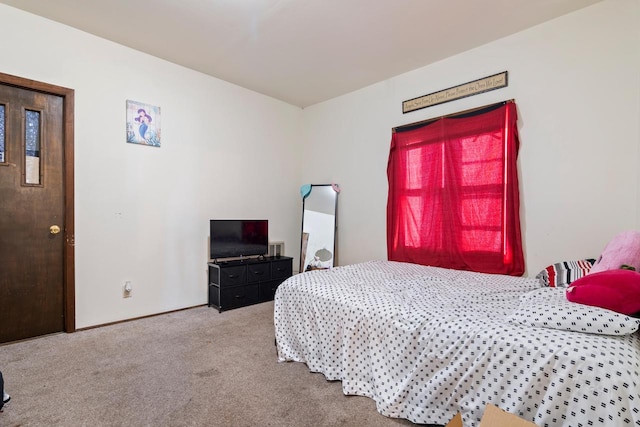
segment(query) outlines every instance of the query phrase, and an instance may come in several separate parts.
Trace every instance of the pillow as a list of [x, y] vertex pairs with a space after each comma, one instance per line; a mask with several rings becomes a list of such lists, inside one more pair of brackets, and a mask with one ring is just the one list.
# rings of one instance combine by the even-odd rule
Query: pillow
[[618, 269], [623, 265], [634, 267], [636, 271], [640, 271], [640, 231], [631, 230], [623, 232], [617, 235], [608, 243], [600, 256], [593, 266], [590, 272], [591, 274], [608, 270]]
[[640, 312], [640, 272], [622, 269], [593, 273], [575, 281], [566, 291], [566, 297], [569, 301], [603, 308], [629, 315], [633, 315]]
[[595, 260], [596, 259], [584, 259], [582, 260], [561, 262], [548, 266], [535, 276], [540, 282], [542, 286], [551, 287], [566, 287], [574, 281], [588, 274]]
[[597, 307], [569, 302], [564, 295], [564, 290], [549, 288], [541, 288], [527, 293], [520, 298], [519, 306], [508, 318], [508, 323], [536, 327], [540, 327], [563, 330], [604, 335], [625, 335], [633, 333], [640, 327], [640, 320], [612, 311]]

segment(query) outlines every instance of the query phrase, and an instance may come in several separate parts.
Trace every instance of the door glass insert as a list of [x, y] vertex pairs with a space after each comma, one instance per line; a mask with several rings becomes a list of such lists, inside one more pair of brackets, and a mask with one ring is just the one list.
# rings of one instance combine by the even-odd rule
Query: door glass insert
[[40, 124], [40, 111], [26, 110], [25, 113], [25, 183], [38, 185], [40, 183], [40, 141], [41, 137]]
[[5, 154], [5, 105], [0, 105], [0, 163], [4, 163], [6, 155]]

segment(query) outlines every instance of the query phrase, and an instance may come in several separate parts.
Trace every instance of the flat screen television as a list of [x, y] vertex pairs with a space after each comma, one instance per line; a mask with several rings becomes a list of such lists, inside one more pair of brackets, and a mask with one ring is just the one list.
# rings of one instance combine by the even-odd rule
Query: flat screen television
[[212, 219], [210, 222], [210, 258], [214, 260], [218, 259], [227, 258], [249, 257], [259, 255], [264, 255], [268, 253], [268, 220], [217, 220]]

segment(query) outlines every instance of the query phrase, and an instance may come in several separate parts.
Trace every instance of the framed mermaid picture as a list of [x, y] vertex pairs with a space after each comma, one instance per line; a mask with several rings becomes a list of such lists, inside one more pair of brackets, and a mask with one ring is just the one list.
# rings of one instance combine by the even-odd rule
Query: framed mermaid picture
[[160, 107], [154, 106], [131, 100], [126, 100], [127, 142], [132, 143], [160, 147], [161, 146], [160, 111]]

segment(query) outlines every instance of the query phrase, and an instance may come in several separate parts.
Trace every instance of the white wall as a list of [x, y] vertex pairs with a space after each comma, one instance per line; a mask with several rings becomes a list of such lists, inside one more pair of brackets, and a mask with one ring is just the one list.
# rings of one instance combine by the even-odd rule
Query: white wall
[[[286, 255], [298, 255], [300, 219], [299, 173], [301, 109], [70, 28], [0, 4], [0, 71], [6, 73], [75, 89], [76, 324], [78, 328], [207, 303], [208, 219], [213, 218], [269, 218], [271, 241], [285, 241]], [[158, 148], [125, 143], [125, 108], [127, 98], [161, 107], [162, 147]], [[121, 287], [126, 279], [133, 282], [133, 296], [123, 300]]]
[[[521, 148], [519, 155], [522, 215], [527, 274], [534, 275], [548, 263], [597, 255], [616, 232], [640, 227], [639, 201], [640, 191], [638, 168], [640, 162], [640, 0], [608, 0], [517, 34], [344, 96], [305, 109], [304, 116], [307, 145], [303, 154], [305, 181], [311, 183], [338, 182], [342, 189], [339, 199], [339, 263], [345, 264], [378, 258], [386, 260], [386, 212], [387, 186], [386, 167], [392, 127], [513, 98], [518, 105]], [[500, 72], [509, 71], [509, 87], [402, 115], [402, 101]]]
[[[597, 255], [609, 238], [621, 229], [640, 228], [640, 0], [608, 0], [593, 6], [460, 55], [303, 110], [207, 76], [0, 4], [0, 71], [75, 89], [76, 319], [78, 328], [206, 303], [207, 219], [241, 217], [269, 218], [271, 241], [285, 240], [286, 255], [295, 256], [294, 267], [298, 265], [301, 202], [298, 188], [305, 183], [339, 183], [342, 189], [339, 198], [338, 263], [343, 264], [386, 257], [386, 166], [392, 127], [511, 98], [519, 104], [521, 144], [520, 159], [522, 213], [528, 274], [533, 274], [549, 262]], [[400, 102], [505, 70], [509, 71], [509, 87], [403, 115]], [[162, 148], [125, 144], [125, 102], [128, 98], [162, 107]], [[123, 299], [121, 287], [125, 279], [133, 282], [133, 298]]]

